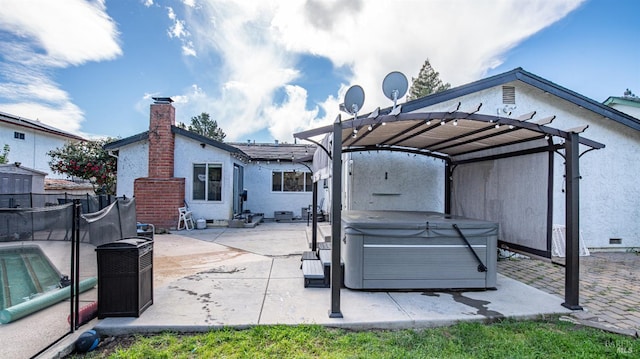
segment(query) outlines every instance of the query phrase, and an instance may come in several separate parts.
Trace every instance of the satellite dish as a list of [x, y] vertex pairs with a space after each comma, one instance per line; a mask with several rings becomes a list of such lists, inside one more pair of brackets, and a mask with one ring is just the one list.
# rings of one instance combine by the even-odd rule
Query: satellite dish
[[362, 87], [358, 85], [354, 85], [349, 88], [346, 93], [344, 101], [345, 111], [355, 116], [360, 109], [362, 108], [364, 101], [365, 96]]
[[393, 71], [385, 76], [382, 86], [383, 92], [386, 97], [390, 99], [394, 102], [394, 109], [395, 109], [397, 100], [405, 95], [407, 91], [408, 87], [408, 81], [404, 74], [397, 71]]

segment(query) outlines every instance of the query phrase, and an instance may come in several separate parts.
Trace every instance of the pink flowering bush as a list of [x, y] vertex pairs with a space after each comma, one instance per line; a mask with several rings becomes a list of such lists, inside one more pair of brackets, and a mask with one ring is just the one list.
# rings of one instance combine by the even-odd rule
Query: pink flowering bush
[[88, 180], [92, 183], [94, 189], [97, 194], [115, 194], [116, 175], [117, 165], [116, 158], [111, 156], [103, 149], [103, 145], [114, 140], [112, 139], [107, 139], [103, 140], [78, 142], [68, 142], [61, 148], [49, 151], [48, 154], [51, 158], [49, 165], [52, 171], [78, 178]]

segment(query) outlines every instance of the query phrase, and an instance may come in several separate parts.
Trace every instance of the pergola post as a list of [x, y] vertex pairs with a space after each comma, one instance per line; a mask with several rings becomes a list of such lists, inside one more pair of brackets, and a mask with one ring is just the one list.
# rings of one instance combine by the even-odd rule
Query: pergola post
[[579, 241], [580, 234], [579, 227], [579, 182], [580, 178], [579, 169], [579, 134], [574, 132], [569, 132], [565, 144], [565, 150], [566, 162], [565, 166], [566, 178], [566, 205], [565, 226], [566, 230], [565, 247], [566, 260], [565, 273], [565, 301], [562, 305], [572, 310], [580, 310], [584, 309], [579, 305]]
[[332, 187], [331, 195], [332, 199], [331, 214], [331, 224], [332, 228], [331, 245], [332, 243], [330, 284], [331, 290], [331, 307], [329, 314], [329, 318], [343, 318], [340, 308], [340, 296], [342, 271], [341, 264], [341, 248], [340, 244], [341, 232], [341, 209], [342, 187], [342, 127], [340, 114], [333, 125], [332, 164]]
[[445, 166], [444, 170], [445, 174], [444, 183], [444, 214], [451, 214], [451, 192], [452, 174], [450, 161], [445, 161]]
[[[314, 181], [312, 187], [312, 208], [310, 209], [311, 213], [306, 214], [312, 217], [312, 250], [314, 253], [317, 249], [317, 215], [318, 199], [317, 200], [318, 193], [318, 181]], [[308, 226], [308, 220], [307, 223]]]

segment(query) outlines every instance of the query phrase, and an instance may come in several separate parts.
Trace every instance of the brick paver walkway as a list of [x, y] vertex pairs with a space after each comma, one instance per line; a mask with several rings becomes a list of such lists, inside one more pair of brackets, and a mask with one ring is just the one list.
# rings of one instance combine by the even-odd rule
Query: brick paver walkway
[[[580, 258], [580, 304], [585, 310], [583, 317], [590, 315], [600, 322], [618, 328], [640, 332], [640, 254], [633, 252], [599, 252]], [[504, 275], [544, 291], [564, 298], [564, 279], [565, 267], [541, 260], [517, 258], [519, 259], [502, 259], [498, 261], [498, 272]]]

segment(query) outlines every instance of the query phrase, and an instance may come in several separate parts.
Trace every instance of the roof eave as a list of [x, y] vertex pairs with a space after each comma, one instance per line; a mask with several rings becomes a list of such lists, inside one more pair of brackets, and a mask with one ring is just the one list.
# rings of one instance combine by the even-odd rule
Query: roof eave
[[490, 88], [512, 82], [517, 80], [534, 87], [586, 109], [636, 130], [640, 130], [640, 120], [627, 114], [584, 96], [524, 70], [521, 67], [516, 69], [451, 89], [408, 102], [402, 105], [402, 112], [410, 112], [446, 101], [484, 90]]

